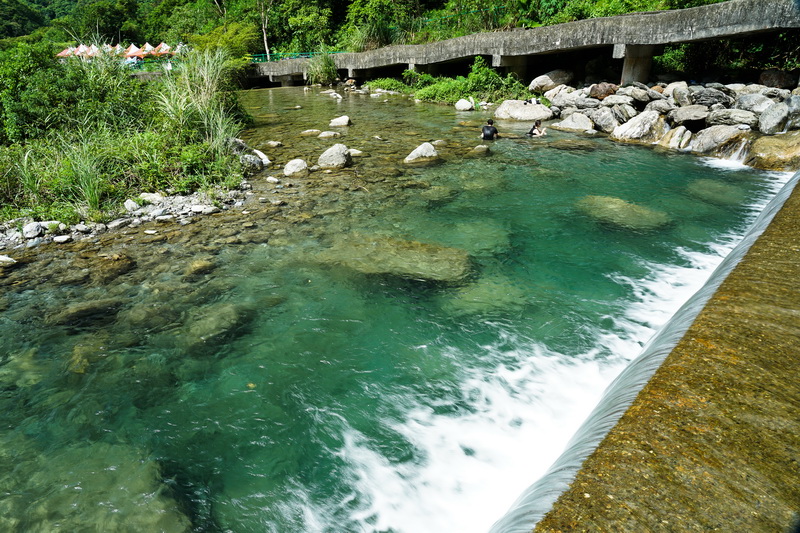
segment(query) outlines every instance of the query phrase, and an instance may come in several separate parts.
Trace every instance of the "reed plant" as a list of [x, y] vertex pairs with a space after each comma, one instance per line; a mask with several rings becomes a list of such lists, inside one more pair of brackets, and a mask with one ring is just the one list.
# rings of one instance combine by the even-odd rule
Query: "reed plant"
[[307, 75], [309, 83], [314, 84], [328, 85], [334, 82], [338, 77], [338, 73], [336, 65], [332, 55], [322, 48], [317, 54], [311, 57], [308, 63]]

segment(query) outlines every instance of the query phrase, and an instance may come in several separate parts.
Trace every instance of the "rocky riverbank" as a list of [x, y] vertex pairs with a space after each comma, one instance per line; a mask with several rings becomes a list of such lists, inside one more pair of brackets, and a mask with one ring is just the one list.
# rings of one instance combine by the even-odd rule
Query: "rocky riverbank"
[[533, 101], [507, 100], [495, 110], [495, 118], [528, 121], [558, 119], [549, 126], [555, 129], [589, 135], [608, 134], [613, 140], [651, 145], [666, 149], [725, 158], [735, 158], [752, 167], [768, 170], [794, 171], [800, 167], [800, 88], [784, 88], [789, 83], [796, 85], [797, 79], [765, 72], [759, 84], [731, 84], [709, 83], [702, 85], [682, 81], [649, 84], [635, 83], [622, 87], [609, 83], [600, 83], [578, 88], [568, 85], [572, 77], [571, 72], [559, 70], [535, 78], [528, 87], [532, 92], [543, 95], [549, 105]]

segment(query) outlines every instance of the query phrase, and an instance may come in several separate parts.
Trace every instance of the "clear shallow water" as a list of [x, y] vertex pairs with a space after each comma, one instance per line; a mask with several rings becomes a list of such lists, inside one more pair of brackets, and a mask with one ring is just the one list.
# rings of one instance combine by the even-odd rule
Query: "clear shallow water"
[[[244, 137], [253, 145], [274, 138], [285, 146], [264, 151], [279, 164], [300, 156], [312, 162], [332, 142], [297, 134], [307, 128], [325, 129], [329, 119], [347, 113], [355, 123], [337, 141], [369, 153], [345, 173], [313, 174], [307, 186], [273, 193], [306, 205], [290, 226], [270, 221], [268, 244], [231, 245], [215, 240], [159, 250], [163, 256], [105, 284], [44, 283], [35, 289], [7, 289], [0, 301], [0, 378], [3, 425], [0, 440], [4, 492], [0, 500], [5, 529], [52, 529], [54, 524], [112, 524], [110, 516], [143, 515], [141, 529], [152, 528], [151, 517], [168, 517], [164, 530], [182, 530], [190, 521], [197, 531], [486, 531], [528, 485], [548, 468], [609, 383], [661, 324], [694, 292], [737, 240], [757, 210], [787, 177], [643, 148], [552, 132], [543, 140], [501, 138], [487, 158], [466, 158], [485, 116], [393, 98], [346, 97], [341, 101], [298, 90], [273, 90], [242, 95], [257, 123]], [[384, 236], [468, 250], [473, 268], [467, 281], [451, 284], [360, 274], [321, 260], [319, 252], [352, 235]], [[639, 232], [602, 225], [575, 206], [589, 195], [613, 196], [667, 213], [672, 222], [657, 231]], [[67, 305], [111, 295], [122, 303], [115, 320], [76, 327], [47, 319]], [[422, 141], [446, 139], [442, 165], [404, 169], [400, 160]], [[211, 256], [217, 268], [199, 278], [184, 276], [186, 263]], [[203, 341], [209, 317], [230, 327]], [[523, 134], [529, 124], [499, 123], [501, 132]]]

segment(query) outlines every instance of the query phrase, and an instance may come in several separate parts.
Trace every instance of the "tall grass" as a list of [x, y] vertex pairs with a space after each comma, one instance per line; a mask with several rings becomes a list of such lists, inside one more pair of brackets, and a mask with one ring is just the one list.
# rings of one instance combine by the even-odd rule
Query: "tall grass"
[[338, 71], [332, 55], [327, 53], [319, 53], [311, 57], [308, 63], [307, 77], [310, 84], [318, 84], [327, 85], [332, 83], [338, 78]]

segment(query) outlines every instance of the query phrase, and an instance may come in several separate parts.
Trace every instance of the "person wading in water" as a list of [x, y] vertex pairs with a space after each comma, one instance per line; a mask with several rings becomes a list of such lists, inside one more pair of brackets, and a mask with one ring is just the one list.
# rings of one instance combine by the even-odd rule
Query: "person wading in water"
[[482, 130], [481, 137], [482, 140], [493, 140], [499, 138], [499, 133], [497, 129], [493, 126], [493, 122], [492, 118], [487, 120], [487, 125], [482, 126]]

